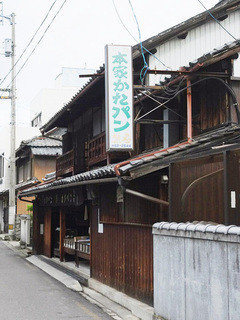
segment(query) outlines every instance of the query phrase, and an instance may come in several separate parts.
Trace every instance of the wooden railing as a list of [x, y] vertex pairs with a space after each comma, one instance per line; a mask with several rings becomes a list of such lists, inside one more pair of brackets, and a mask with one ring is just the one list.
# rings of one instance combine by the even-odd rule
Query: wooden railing
[[88, 142], [88, 166], [104, 161], [107, 158], [106, 149], [105, 132], [104, 132], [97, 136], [93, 139]]
[[56, 176], [57, 178], [65, 175], [69, 173], [75, 174], [74, 173], [74, 150], [70, 150], [72, 151], [69, 151], [63, 155], [58, 157], [56, 160]]
[[65, 255], [68, 254], [74, 256], [76, 266], [79, 267], [79, 259], [81, 258], [86, 260], [90, 260], [90, 240], [88, 239], [84, 240], [80, 240], [74, 241], [74, 239], [64, 239], [63, 251], [64, 261], [65, 259]]

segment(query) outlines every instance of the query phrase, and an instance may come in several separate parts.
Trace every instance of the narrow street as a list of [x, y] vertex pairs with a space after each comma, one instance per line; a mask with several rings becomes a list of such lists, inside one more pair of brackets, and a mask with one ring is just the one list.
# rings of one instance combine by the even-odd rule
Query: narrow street
[[101, 319], [113, 319], [103, 311], [85, 299], [80, 294], [67, 289], [66, 287], [23, 259], [17, 254], [0, 242], [0, 320], [39, 320], [75, 319], [92, 319], [96, 320]]

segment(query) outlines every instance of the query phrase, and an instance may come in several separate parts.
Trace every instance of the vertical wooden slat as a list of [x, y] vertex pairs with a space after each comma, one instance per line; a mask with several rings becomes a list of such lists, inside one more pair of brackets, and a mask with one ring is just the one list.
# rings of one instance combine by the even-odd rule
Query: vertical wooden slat
[[65, 208], [61, 207], [60, 210], [60, 228], [59, 243], [60, 261], [63, 261], [64, 259], [64, 240], [66, 232], [66, 217]]
[[45, 255], [50, 258], [51, 258], [51, 214], [52, 216], [51, 208], [45, 208], [44, 221], [44, 255]]
[[104, 224], [104, 231], [102, 235], [97, 232], [97, 217], [96, 215], [92, 225], [91, 246], [91, 255], [92, 263], [91, 267], [92, 271], [92, 277], [101, 282], [142, 301], [147, 303], [152, 304], [153, 292], [153, 271], [152, 267], [153, 263], [152, 249], [152, 236], [150, 227], [143, 227], [113, 224]]

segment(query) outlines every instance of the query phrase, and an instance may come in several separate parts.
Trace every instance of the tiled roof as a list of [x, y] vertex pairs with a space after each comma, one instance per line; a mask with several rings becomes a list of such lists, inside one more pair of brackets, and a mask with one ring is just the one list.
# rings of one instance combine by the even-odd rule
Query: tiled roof
[[[240, 148], [240, 126], [227, 126], [198, 136], [195, 140], [188, 144], [173, 146], [171, 149], [163, 151], [163, 149], [155, 149], [148, 153], [137, 156], [143, 159], [134, 160], [136, 159], [129, 160], [129, 163], [119, 168], [120, 174], [124, 177], [131, 175], [131, 172], [138, 168], [142, 171], [142, 175], [144, 175], [144, 169], [149, 165], [154, 168], [152, 171], [156, 171], [168, 166], [173, 161], [189, 158], [197, 157], [200, 153], [205, 152], [218, 153], [231, 147], [236, 148]], [[21, 195], [28, 194], [32, 194], [36, 191], [41, 192], [47, 191], [56, 186], [68, 186], [69, 184], [105, 178], [116, 177], [114, 169], [115, 164], [105, 166], [69, 177], [57, 180], [48, 184], [42, 184], [33, 189], [33, 188], [24, 191]]]
[[56, 171], [48, 173], [45, 175], [45, 178], [43, 178], [43, 181], [55, 180], [56, 176]]
[[40, 136], [41, 137], [36, 137], [32, 139], [24, 141], [21, 142], [20, 146], [16, 151], [18, 154], [20, 150], [22, 150], [26, 148], [30, 148], [33, 155], [42, 156], [54, 156], [61, 155], [62, 153], [62, 141], [56, 140], [57, 139], [48, 138]]
[[35, 185], [40, 183], [40, 181], [35, 177], [34, 176], [31, 180], [25, 181], [16, 185], [15, 189], [18, 190], [22, 188], [29, 188]]
[[62, 142], [61, 141], [49, 138], [42, 137], [39, 137], [35, 138], [25, 142], [26, 141], [21, 142], [25, 145], [27, 145], [31, 147], [60, 147], [62, 146]]
[[60, 147], [51, 147], [47, 146], [49, 147], [32, 147], [31, 150], [33, 155], [42, 156], [53, 156], [62, 155], [62, 148]]
[[82, 173], [69, 177], [53, 181], [54, 182], [48, 183], [44, 183], [33, 189], [31, 188], [27, 190], [24, 191], [21, 195], [25, 196], [24, 195], [24, 193], [28, 193], [33, 190], [39, 192], [39, 190], [44, 191], [50, 190], [52, 188], [58, 186], [68, 185], [72, 183], [75, 183], [83, 181], [87, 181], [96, 179], [109, 178], [115, 176], [114, 166], [116, 165], [112, 164], [99, 168], [95, 169]]
[[[183, 34], [194, 28], [203, 24], [207, 21], [212, 19], [208, 10], [194, 16], [189, 19], [174, 26], [162, 32], [143, 41], [142, 45], [149, 50], [151, 50], [157, 46], [173, 38], [178, 35]], [[218, 2], [214, 7], [210, 9], [211, 13], [213, 14], [216, 19], [226, 16], [226, 13], [230, 14], [229, 13], [239, 8], [240, 2], [239, 0], [224, 0]], [[136, 44], [133, 48], [135, 52], [133, 54], [133, 58], [140, 57], [141, 55], [141, 49], [140, 44]]]
[[[192, 142], [188, 144], [178, 145], [171, 147], [171, 149], [164, 151], [160, 149], [155, 149], [150, 152], [152, 153], [142, 154], [143, 158], [142, 159], [134, 160], [134, 159], [124, 166], [120, 167], [119, 171], [124, 175], [130, 172], [138, 167], [143, 168], [149, 164], [153, 164], [156, 170], [160, 167], [168, 166], [172, 162], [178, 160], [182, 158], [189, 158], [198, 156], [200, 153], [205, 152], [218, 153], [225, 149], [232, 147], [240, 147], [240, 124], [235, 126], [229, 126], [214, 130], [204, 134], [197, 136]], [[137, 156], [141, 158], [141, 155]]]

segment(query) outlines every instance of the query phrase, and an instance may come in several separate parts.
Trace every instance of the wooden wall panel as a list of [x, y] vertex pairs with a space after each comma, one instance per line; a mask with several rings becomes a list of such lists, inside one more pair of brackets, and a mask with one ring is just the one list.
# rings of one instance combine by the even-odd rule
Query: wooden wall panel
[[43, 252], [47, 257], [51, 258], [51, 222], [51, 217], [52, 215], [51, 208], [44, 208], [44, 248]]
[[[231, 151], [227, 151], [225, 156], [226, 170], [226, 175], [225, 173], [226, 181], [226, 204], [225, 219], [227, 225], [236, 225], [240, 226], [240, 217], [239, 213], [240, 207], [240, 150], [235, 150]], [[235, 194], [235, 205], [232, 198]]]
[[35, 204], [33, 206], [33, 254], [37, 254], [38, 255], [43, 254], [43, 244], [44, 242], [43, 235], [40, 234], [40, 224], [44, 224], [44, 214], [42, 211], [42, 209]]
[[92, 277], [105, 284], [110, 286], [146, 303], [152, 304], [153, 292], [153, 251], [151, 227], [144, 226], [104, 223], [103, 229], [103, 233], [98, 233], [97, 209], [95, 206], [93, 209], [91, 229], [91, 271]]
[[205, 158], [203, 158], [176, 163], [171, 165], [170, 184], [170, 216], [171, 221], [180, 222], [195, 221], [210, 221], [218, 223], [224, 223], [224, 183], [223, 176], [224, 178], [223, 170], [206, 178], [199, 181], [187, 194], [184, 201], [182, 201], [183, 194], [188, 186], [194, 181], [199, 178], [224, 168], [223, 167], [223, 156], [219, 155]]

